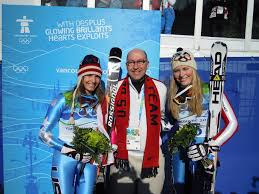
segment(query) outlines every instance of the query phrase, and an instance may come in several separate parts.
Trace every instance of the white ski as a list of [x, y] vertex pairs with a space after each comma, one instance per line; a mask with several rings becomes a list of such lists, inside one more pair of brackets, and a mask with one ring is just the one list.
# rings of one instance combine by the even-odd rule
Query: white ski
[[[219, 41], [214, 43], [213, 44], [211, 48], [211, 56], [210, 77], [210, 93], [209, 114], [209, 125], [207, 133], [207, 136], [209, 139], [214, 137], [218, 132], [219, 130], [221, 117], [222, 101], [223, 94], [224, 88], [224, 84], [226, 72], [227, 54], [227, 45], [224, 43]], [[217, 152], [213, 152], [212, 155], [214, 156], [213, 160], [214, 166], [213, 175], [213, 179], [211, 185], [211, 191], [208, 193], [214, 194], [215, 192], [215, 180], [216, 176], [217, 160]]]
[[107, 85], [106, 96], [108, 103], [108, 109], [107, 126], [107, 130], [109, 134], [110, 134], [114, 119], [114, 112], [115, 98], [117, 90], [117, 86], [120, 74], [121, 60], [122, 52], [120, 48], [115, 47], [110, 50], [109, 61], [108, 60]]

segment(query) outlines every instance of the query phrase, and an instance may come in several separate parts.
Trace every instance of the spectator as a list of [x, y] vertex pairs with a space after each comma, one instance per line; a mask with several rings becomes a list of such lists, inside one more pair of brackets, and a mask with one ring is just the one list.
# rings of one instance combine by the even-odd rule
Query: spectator
[[[153, 193], [157, 194], [161, 193], [164, 182], [164, 157], [161, 150], [161, 140], [160, 136], [161, 124], [163, 124], [167, 88], [163, 83], [148, 76], [146, 73], [149, 63], [146, 52], [139, 49], [133, 49], [128, 53], [126, 65], [128, 73], [127, 77], [118, 82], [118, 91], [116, 95], [115, 106], [115, 124], [112, 133], [112, 139], [113, 147], [116, 148], [115, 159], [115, 164], [111, 166], [111, 170], [109, 189], [112, 194], [129, 194], [142, 193], [149, 194]], [[140, 132], [138, 136], [137, 130]]]
[[175, 18], [175, 12], [173, 6], [175, 2], [175, 0], [162, 0], [161, 9], [162, 14], [161, 19], [161, 33], [164, 34], [171, 34], [172, 32], [173, 25]]

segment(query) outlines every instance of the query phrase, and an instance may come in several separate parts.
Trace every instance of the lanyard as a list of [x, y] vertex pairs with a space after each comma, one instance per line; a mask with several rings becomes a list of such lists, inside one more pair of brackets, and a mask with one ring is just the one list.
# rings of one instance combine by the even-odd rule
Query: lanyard
[[144, 90], [142, 90], [140, 94], [141, 95], [141, 99], [139, 112], [138, 116], [139, 114], [138, 123], [138, 128], [140, 125], [140, 121], [142, 114], [143, 107], [144, 103]]

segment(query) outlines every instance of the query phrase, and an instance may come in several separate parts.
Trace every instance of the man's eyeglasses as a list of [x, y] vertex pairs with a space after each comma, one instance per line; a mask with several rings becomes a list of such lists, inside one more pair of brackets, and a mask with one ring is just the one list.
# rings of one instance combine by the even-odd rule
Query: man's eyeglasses
[[175, 54], [173, 56], [171, 60], [173, 62], [174, 61], [178, 61], [185, 62], [191, 60], [191, 56], [188, 52], [184, 51], [185, 52], [178, 52]]
[[140, 60], [136, 61], [127, 61], [126, 63], [128, 66], [132, 66], [136, 64], [140, 66], [144, 65], [147, 61], [148, 60]]
[[186, 104], [188, 100], [191, 100], [192, 98], [192, 96], [190, 88], [192, 88], [192, 85], [190, 85], [183, 90], [176, 94], [176, 95], [173, 99], [173, 101], [179, 105], [184, 104]]

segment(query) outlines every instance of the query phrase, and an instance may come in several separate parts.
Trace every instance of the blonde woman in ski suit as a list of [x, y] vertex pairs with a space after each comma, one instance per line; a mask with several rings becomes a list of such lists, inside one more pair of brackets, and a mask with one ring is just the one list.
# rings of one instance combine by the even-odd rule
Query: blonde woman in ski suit
[[207, 130], [206, 132], [209, 115], [209, 85], [202, 82], [197, 72], [197, 66], [192, 53], [183, 49], [179, 48], [172, 58], [173, 77], [170, 84], [168, 101], [170, 112], [174, 119], [176, 119], [179, 126], [180, 127], [188, 123], [196, 123], [199, 127], [198, 132], [192, 145], [185, 151], [181, 150], [172, 157], [172, 172], [174, 188], [178, 194], [203, 194], [207, 186], [210, 186], [211, 177], [204, 168], [200, 161], [204, 158], [208, 156], [209, 150], [217, 150], [233, 136], [237, 129], [238, 125], [236, 117], [226, 96], [223, 94], [223, 104], [221, 112], [222, 118], [225, 124], [224, 128], [221, 129], [218, 134], [211, 139], [206, 138]]

